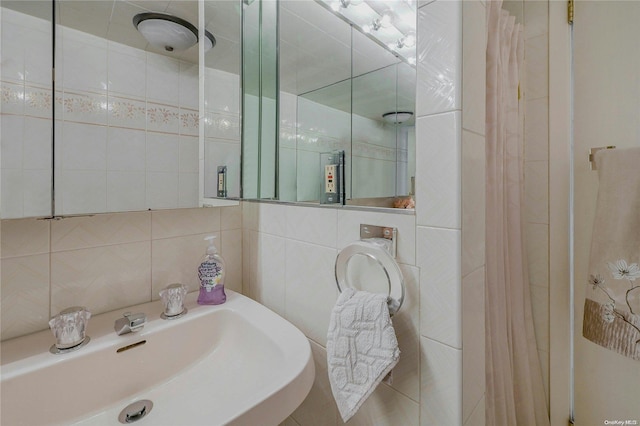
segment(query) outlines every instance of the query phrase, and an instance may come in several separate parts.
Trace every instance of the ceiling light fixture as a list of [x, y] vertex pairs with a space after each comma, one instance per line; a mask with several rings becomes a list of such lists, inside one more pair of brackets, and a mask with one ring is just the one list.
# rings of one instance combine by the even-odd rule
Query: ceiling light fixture
[[406, 111], [397, 111], [399, 112], [391, 111], [393, 112], [388, 112], [382, 115], [382, 117], [386, 122], [396, 124], [400, 124], [412, 118], [414, 112]]
[[[171, 52], [185, 50], [195, 45], [198, 41], [198, 31], [196, 27], [187, 21], [178, 17], [163, 13], [149, 12], [137, 14], [133, 18], [133, 25], [152, 46]], [[205, 30], [205, 52], [215, 46], [216, 42], [215, 38], [210, 32]]]

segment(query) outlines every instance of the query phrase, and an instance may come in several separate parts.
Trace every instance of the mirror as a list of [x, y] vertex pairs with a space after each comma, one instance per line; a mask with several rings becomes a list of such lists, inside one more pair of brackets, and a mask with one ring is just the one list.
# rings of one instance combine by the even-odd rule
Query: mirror
[[[217, 166], [226, 166], [226, 197], [239, 196], [240, 150], [240, 2], [206, 1], [204, 23], [210, 36], [205, 36], [204, 61], [200, 61], [198, 40], [199, 0], [143, 1], [106, 0], [6, 1], [2, 0], [2, 89], [3, 93], [2, 182], [2, 217], [53, 216], [200, 206], [205, 197], [217, 197]], [[184, 29], [192, 47], [182, 48], [161, 41], [157, 48], [134, 27], [134, 17], [150, 13], [168, 14], [186, 22], [177, 26]], [[4, 161], [5, 153], [21, 153], [23, 161]], [[136, 22], [140, 29], [154, 20], [145, 17]], [[51, 61], [55, 61], [55, 89], [51, 81]], [[5, 105], [5, 97], [13, 99], [15, 105]], [[55, 40], [55, 59], [51, 54], [53, 36]], [[51, 123], [55, 124], [52, 152]], [[50, 27], [52, 18], [55, 22], [55, 35]], [[53, 185], [51, 177], [51, 162], [54, 162]], [[38, 146], [36, 157], [32, 153], [34, 144]], [[39, 125], [31, 125], [37, 117]]]
[[[341, 150], [345, 152], [345, 193], [348, 204], [392, 207], [395, 197], [412, 194], [412, 178], [415, 174], [415, 121], [413, 114], [415, 107], [415, 36], [416, 16], [415, 7], [405, 2], [380, 2], [352, 1], [334, 2], [281, 0], [278, 5], [279, 38], [278, 97], [278, 130], [277, 161], [267, 161], [263, 158], [253, 159], [254, 163], [259, 162], [263, 180], [266, 171], [276, 178], [278, 199], [282, 201], [317, 202], [323, 198], [323, 165], [320, 154]], [[365, 28], [388, 13], [390, 7], [395, 25], [376, 29]], [[253, 185], [255, 179], [244, 172], [243, 185]], [[253, 198], [256, 194], [245, 193], [244, 198]]]

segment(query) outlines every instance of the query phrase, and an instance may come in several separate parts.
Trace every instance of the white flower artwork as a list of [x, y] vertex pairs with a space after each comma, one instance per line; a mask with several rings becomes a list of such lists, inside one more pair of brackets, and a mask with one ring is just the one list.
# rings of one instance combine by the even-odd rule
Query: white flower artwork
[[608, 266], [614, 278], [618, 280], [627, 279], [634, 282], [636, 278], [640, 278], [640, 268], [637, 263], [633, 263], [628, 265], [625, 259], [620, 259], [614, 262], [616, 263], [609, 262]]

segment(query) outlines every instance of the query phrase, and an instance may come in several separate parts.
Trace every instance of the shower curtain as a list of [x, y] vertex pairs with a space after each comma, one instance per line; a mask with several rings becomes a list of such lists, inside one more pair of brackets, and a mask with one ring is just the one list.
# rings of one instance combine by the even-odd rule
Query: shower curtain
[[486, 424], [492, 426], [531, 425], [550, 425], [534, 332], [523, 233], [523, 165], [521, 139], [519, 132], [519, 72], [523, 57], [522, 28], [509, 13], [501, 9], [502, 1], [487, 1], [488, 26], [486, 116], [486, 262], [485, 313], [486, 345]]

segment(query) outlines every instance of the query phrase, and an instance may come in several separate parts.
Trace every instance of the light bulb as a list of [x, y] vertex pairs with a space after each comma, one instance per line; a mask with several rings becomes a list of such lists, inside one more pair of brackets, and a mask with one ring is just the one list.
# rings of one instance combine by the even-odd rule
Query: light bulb
[[380, 18], [379, 21], [380, 25], [384, 28], [388, 28], [389, 27], [393, 24], [394, 18], [394, 14], [392, 10], [391, 9], [387, 9], [382, 13]]
[[415, 32], [411, 31], [409, 31], [402, 40], [402, 42], [403, 46], [407, 47], [411, 47], [415, 46], [416, 42], [416, 39]]
[[411, 65], [415, 65], [416, 63], [416, 58], [414, 57], [409, 57], [407, 60], [407, 62]]

